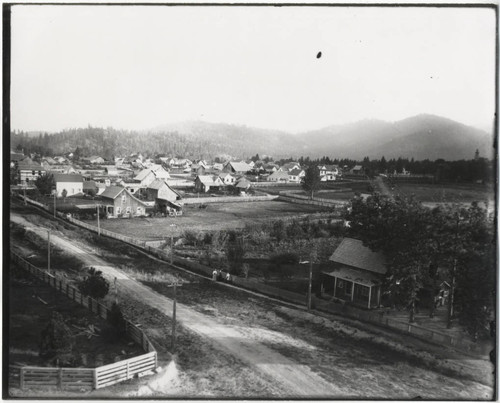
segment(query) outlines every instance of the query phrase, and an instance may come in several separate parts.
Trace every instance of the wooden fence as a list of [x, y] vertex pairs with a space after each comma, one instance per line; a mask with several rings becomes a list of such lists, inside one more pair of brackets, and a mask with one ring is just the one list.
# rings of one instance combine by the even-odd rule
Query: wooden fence
[[278, 200], [284, 201], [301, 204], [314, 205], [333, 208], [338, 208], [343, 207], [349, 203], [343, 202], [335, 201], [328, 199], [318, 199], [316, 198], [312, 200], [306, 196], [295, 195], [279, 194]]
[[[22, 389], [34, 386], [57, 387], [61, 389], [82, 388], [97, 389], [130, 379], [139, 374], [157, 369], [157, 353], [154, 347], [142, 330], [128, 321], [125, 321], [126, 332], [129, 337], [142, 347], [146, 354], [128, 359], [116, 363], [95, 368], [55, 368], [24, 366], [9, 366], [9, 379]], [[106, 319], [110, 312], [108, 307], [92, 298], [85, 296], [76, 288], [66, 281], [36, 267], [12, 251], [10, 253], [12, 261], [45, 283], [62, 293], [75, 302], [87, 308], [101, 318]]]
[[269, 201], [274, 200], [278, 198], [278, 196], [273, 196], [268, 195], [264, 196], [232, 196], [210, 197], [200, 197], [186, 198], [182, 200], [184, 205], [195, 204], [222, 203], [237, 202], [248, 202]]

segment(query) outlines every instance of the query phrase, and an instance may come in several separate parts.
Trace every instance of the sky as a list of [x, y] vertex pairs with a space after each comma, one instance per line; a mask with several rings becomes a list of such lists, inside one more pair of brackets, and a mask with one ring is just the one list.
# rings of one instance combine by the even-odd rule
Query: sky
[[299, 7], [63, 6], [16, 5], [12, 7], [11, 78], [11, 129], [55, 132], [68, 128], [94, 126], [134, 130], [149, 129], [163, 124], [192, 120], [221, 122], [288, 131], [293, 133], [366, 119], [395, 121], [421, 113], [435, 114], [484, 129], [492, 126], [495, 109], [495, 14], [493, 9], [413, 7]]

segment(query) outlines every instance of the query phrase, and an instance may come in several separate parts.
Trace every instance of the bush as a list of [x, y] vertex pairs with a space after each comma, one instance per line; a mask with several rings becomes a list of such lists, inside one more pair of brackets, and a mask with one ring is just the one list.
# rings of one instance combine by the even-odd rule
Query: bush
[[92, 267], [88, 269], [88, 275], [79, 285], [79, 289], [82, 294], [97, 299], [103, 298], [108, 294], [109, 290], [109, 282], [102, 276], [102, 272]]

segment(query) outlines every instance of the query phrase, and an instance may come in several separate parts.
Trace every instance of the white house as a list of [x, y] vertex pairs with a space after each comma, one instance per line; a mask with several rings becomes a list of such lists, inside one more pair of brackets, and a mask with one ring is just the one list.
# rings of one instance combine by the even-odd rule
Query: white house
[[319, 165], [318, 168], [320, 172], [321, 181], [335, 181], [339, 175], [340, 171], [338, 165]]
[[285, 183], [289, 182], [289, 174], [288, 172], [280, 171], [275, 171], [268, 177], [268, 181], [275, 182], [285, 182]]
[[223, 173], [219, 175], [219, 177], [225, 185], [234, 185], [236, 181], [236, 178], [232, 175], [229, 173]]
[[63, 191], [66, 190], [66, 196], [71, 196], [79, 194], [83, 194], [83, 176], [76, 174], [66, 174], [54, 173], [54, 178], [56, 186], [56, 193], [57, 197], [63, 197]]
[[294, 169], [288, 172], [289, 179], [289, 182], [300, 183], [305, 175], [305, 171], [301, 169]]

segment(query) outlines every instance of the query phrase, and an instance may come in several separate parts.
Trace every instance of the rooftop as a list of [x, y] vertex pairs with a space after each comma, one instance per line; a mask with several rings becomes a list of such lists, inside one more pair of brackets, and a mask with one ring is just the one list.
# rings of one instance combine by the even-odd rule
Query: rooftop
[[374, 252], [369, 248], [363, 245], [362, 241], [350, 238], [345, 238], [331, 256], [329, 260], [333, 262], [343, 264], [364, 270], [381, 274], [385, 274], [387, 271], [386, 262], [384, 256], [379, 252]]

